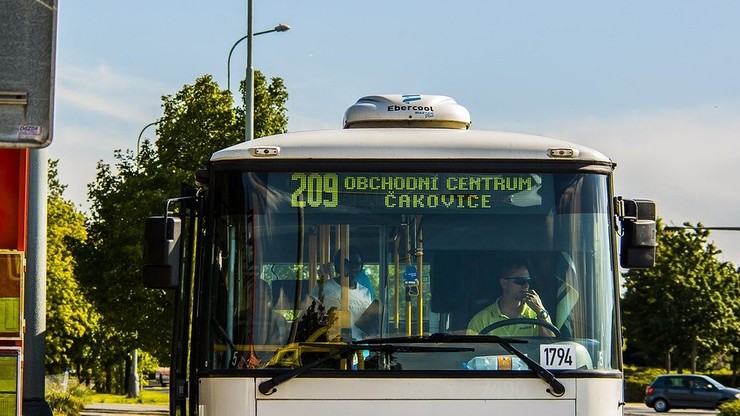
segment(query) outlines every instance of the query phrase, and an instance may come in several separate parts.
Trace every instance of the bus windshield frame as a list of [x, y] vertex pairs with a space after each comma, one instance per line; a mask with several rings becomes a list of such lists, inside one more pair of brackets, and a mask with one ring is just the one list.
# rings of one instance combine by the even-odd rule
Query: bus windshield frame
[[[518, 342], [515, 347], [551, 371], [585, 375], [621, 370], [615, 243], [613, 233], [611, 169], [517, 164], [444, 164], [416, 164], [391, 168], [385, 163], [361, 164], [355, 170], [345, 161], [292, 169], [289, 165], [279, 167], [226, 164], [211, 171], [208, 202], [210, 215], [206, 225], [205, 268], [201, 309], [202, 355], [195, 363], [204, 372], [273, 371], [277, 368], [297, 368], [317, 358], [329, 357], [305, 376], [330, 370], [358, 370], [352, 376], [362, 377], [375, 371], [398, 370], [436, 374], [474, 370], [523, 371], [528, 367], [500, 345], [480, 338], [451, 338], [461, 351], [411, 351], [377, 348], [344, 348], [349, 354], [335, 355], [339, 346], [386, 338], [412, 340], [433, 334], [474, 335], [468, 326], [473, 315], [496, 304], [503, 295], [500, 266], [513, 259], [525, 261], [529, 274], [528, 288], [538, 292], [550, 326], [537, 324], [537, 316], [508, 316], [525, 320], [488, 332]], [[329, 293], [338, 295], [335, 303], [325, 300]], [[355, 291], [363, 292], [359, 307]], [[352, 271], [359, 262], [360, 272]]]

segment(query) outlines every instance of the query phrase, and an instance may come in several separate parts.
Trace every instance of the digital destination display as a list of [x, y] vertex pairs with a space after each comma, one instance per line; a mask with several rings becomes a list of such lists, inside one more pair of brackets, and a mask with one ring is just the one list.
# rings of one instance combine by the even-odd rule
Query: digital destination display
[[542, 205], [541, 191], [543, 179], [541, 175], [531, 174], [493, 174], [405, 173], [389, 174], [367, 173], [301, 172], [292, 172], [287, 184], [290, 195], [290, 204], [291, 208], [320, 209], [330, 210], [337, 207], [349, 208], [381, 208], [386, 210], [483, 210], [506, 206], [528, 207]]

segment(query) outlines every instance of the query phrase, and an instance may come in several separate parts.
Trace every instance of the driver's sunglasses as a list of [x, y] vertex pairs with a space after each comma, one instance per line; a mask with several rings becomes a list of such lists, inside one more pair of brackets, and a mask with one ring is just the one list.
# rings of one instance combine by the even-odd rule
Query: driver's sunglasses
[[518, 276], [516, 277], [512, 277], [502, 278], [505, 280], [513, 280], [515, 284], [522, 286], [527, 285], [530, 283], [531, 279], [530, 277]]

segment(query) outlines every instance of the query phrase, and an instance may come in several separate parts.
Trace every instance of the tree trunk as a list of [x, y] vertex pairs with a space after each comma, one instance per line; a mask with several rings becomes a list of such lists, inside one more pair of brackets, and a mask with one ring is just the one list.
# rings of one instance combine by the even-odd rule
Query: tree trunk
[[122, 388], [123, 392], [127, 393], [128, 391], [128, 387], [130, 383], [131, 361], [129, 356], [127, 355], [126, 354], [124, 370], [124, 374]]
[[698, 344], [697, 340], [694, 340], [692, 347], [691, 354], [691, 369], [693, 374], [696, 374], [697, 372], [698, 349]]
[[112, 366], [108, 365], [105, 374], [105, 393], [111, 393], [112, 389]]
[[666, 364], [665, 370], [666, 368], [666, 373], [670, 373], [671, 371], [671, 353], [672, 352], [668, 351], [666, 353], [666, 359], [665, 366]]

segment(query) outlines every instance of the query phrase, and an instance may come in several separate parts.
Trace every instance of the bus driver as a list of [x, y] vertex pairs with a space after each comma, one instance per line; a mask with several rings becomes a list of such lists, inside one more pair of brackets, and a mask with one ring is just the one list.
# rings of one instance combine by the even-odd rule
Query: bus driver
[[[517, 318], [525, 318], [541, 320], [550, 323], [550, 318], [538, 294], [530, 286], [531, 280], [526, 260], [521, 259], [512, 259], [502, 265], [497, 274], [503, 293], [494, 303], [475, 314], [468, 324], [467, 334], [478, 334], [489, 325], [501, 321]], [[515, 336], [555, 336], [547, 327], [534, 324], [513, 324], [497, 328], [482, 335]]]

